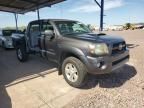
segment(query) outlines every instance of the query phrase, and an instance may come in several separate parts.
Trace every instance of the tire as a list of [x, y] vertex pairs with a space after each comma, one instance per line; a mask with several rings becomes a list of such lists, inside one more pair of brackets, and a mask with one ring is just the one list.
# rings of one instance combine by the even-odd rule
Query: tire
[[25, 46], [18, 46], [20, 47], [16, 48], [16, 53], [17, 57], [20, 62], [24, 62], [28, 60], [28, 52], [27, 54]]
[[[63, 62], [62, 67], [62, 71], [64, 78], [68, 84], [76, 88], [80, 88], [80, 87], [84, 86], [85, 82], [86, 84], [87, 70], [84, 64], [78, 59], [74, 57], [70, 57], [66, 58]], [[72, 70], [74, 70], [70, 72], [69, 69]]]

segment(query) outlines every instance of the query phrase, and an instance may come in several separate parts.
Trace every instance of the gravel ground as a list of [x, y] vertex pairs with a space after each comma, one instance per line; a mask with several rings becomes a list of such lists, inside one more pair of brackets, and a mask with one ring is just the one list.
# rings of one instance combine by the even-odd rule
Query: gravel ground
[[107, 34], [115, 35], [116, 36], [118, 35], [124, 37], [127, 42], [128, 46], [130, 50], [130, 55], [131, 57], [129, 63], [125, 65], [125, 66], [111, 74], [107, 75], [101, 75], [97, 76], [89, 75], [89, 79], [87, 85], [83, 88], [81, 94], [77, 96], [74, 100], [65, 106], [65, 108], [144, 108], [144, 76], [143, 72], [144, 68], [144, 30], [137, 30], [133, 31], [123, 31], [107, 32]]

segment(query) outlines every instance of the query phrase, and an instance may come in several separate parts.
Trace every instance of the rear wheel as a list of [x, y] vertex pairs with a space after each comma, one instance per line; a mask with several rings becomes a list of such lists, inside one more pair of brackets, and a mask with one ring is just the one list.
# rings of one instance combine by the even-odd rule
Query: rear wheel
[[28, 53], [26, 52], [26, 48], [23, 46], [19, 46], [16, 50], [17, 57], [19, 61], [24, 62], [28, 60]]
[[78, 59], [74, 57], [69, 57], [65, 59], [62, 65], [62, 72], [65, 79], [68, 84], [74, 87], [78, 87], [77, 88], [81, 87], [85, 84], [87, 75], [87, 71], [84, 64]]

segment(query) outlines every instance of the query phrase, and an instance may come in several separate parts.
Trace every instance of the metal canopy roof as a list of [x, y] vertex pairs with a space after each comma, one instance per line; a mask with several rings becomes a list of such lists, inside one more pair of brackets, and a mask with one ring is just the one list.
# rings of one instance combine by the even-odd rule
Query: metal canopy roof
[[0, 11], [9, 12], [14, 13], [23, 14], [30, 11], [36, 11], [34, 10], [41, 8], [46, 7], [48, 6], [49, 8], [52, 4], [53, 5], [57, 3], [59, 3], [66, 0], [0, 0]]

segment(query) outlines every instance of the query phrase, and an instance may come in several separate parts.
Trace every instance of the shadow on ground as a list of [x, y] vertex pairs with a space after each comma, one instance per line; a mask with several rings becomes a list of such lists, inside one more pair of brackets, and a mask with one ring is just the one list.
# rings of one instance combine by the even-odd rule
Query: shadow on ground
[[[15, 51], [2, 51], [4, 50], [0, 51], [0, 108], [12, 108], [12, 105], [11, 100], [6, 90], [6, 87], [12, 86], [19, 83], [29, 80], [39, 77], [45, 77], [45, 75], [56, 71], [55, 67], [57, 67], [55, 64], [51, 63], [46, 60], [41, 58], [41, 57], [34, 56], [30, 57], [30, 59], [29, 61], [25, 63], [21, 63], [17, 60], [15, 55]], [[107, 88], [111, 88], [118, 87], [122, 86], [125, 82], [135, 76], [137, 73], [135, 68], [131, 66], [127, 65], [124, 66], [124, 67], [114, 72], [118, 72], [107, 75], [98, 75], [100, 76], [89, 75], [88, 83], [81, 89], [90, 89], [98, 85], [98, 83], [100, 87]], [[15, 83], [11, 83], [14, 81], [15, 81]]]
[[93, 76], [95, 75], [89, 75], [88, 79], [88, 83], [83, 87], [81, 88], [84, 89], [90, 89], [96, 87], [98, 85], [102, 88], [114, 88], [119, 87], [121, 86], [137, 74], [137, 73], [136, 69], [132, 66], [128, 65], [126, 65], [121, 68], [117, 70], [110, 74], [103, 75], [99, 75]]
[[[6, 90], [7, 87], [12, 86], [19, 83], [33, 79], [39, 77], [45, 77], [45, 75], [49, 74], [56, 71], [57, 70], [56, 67], [58, 67], [54, 64], [47, 61], [40, 57], [36, 56], [30, 57], [30, 59], [29, 61], [25, 63], [21, 63], [17, 60], [16, 55], [14, 50], [4, 50], [0, 49], [0, 108], [12, 108], [12, 106], [11, 99]], [[15, 83], [11, 83], [14, 81], [15, 81]]]
[[0, 89], [0, 108], [12, 108], [11, 99], [8, 94], [4, 86], [1, 86]]

